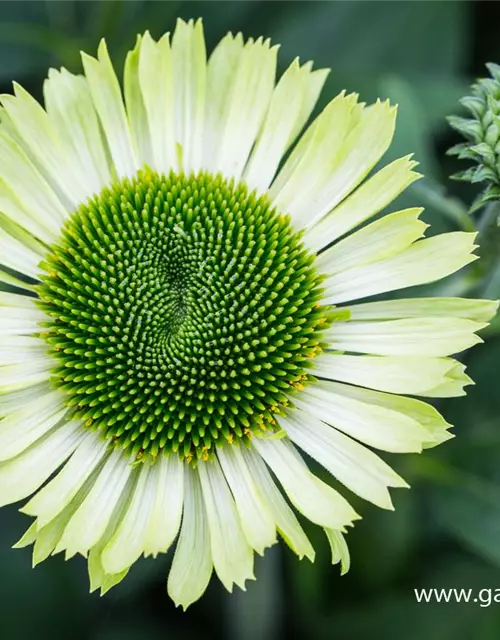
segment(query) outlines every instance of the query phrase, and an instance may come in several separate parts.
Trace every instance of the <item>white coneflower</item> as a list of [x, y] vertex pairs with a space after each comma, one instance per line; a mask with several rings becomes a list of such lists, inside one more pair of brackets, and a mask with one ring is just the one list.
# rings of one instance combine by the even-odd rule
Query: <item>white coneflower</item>
[[123, 96], [103, 41], [96, 59], [83, 54], [84, 77], [52, 70], [45, 84], [45, 110], [17, 84], [14, 96], [2, 96], [0, 144], [1, 279], [18, 287], [18, 293], [0, 292], [0, 503], [13, 503], [36, 493], [21, 510], [37, 518], [17, 546], [34, 543], [34, 563], [58, 552], [88, 556], [91, 588], [104, 592], [120, 581], [139, 556], [164, 553], [177, 541], [167, 589], [175, 602], [185, 607], [203, 594], [213, 570], [227, 589], [253, 578], [253, 556], [283, 537], [299, 557], [314, 558], [314, 551], [288, 503], [326, 531], [334, 558], [347, 568], [348, 558], [343, 532], [358, 516], [343, 496], [309, 471], [297, 449], [313, 457], [350, 490], [383, 508], [392, 508], [388, 489], [406, 483], [365, 445], [393, 453], [418, 451], [448, 439], [448, 425], [432, 406], [409, 396], [460, 396], [469, 380], [462, 364], [448, 357], [480, 341], [475, 335], [495, 313], [495, 302], [447, 298], [358, 303], [362, 298], [440, 279], [474, 260], [474, 234], [460, 232], [424, 239], [419, 209], [401, 210], [366, 224], [416, 178], [410, 158], [398, 159], [364, 181], [391, 143], [396, 112], [387, 102], [366, 107], [353, 95], [338, 95], [301, 136], [281, 168], [281, 160], [302, 132], [328, 72], [294, 62], [275, 83], [276, 49], [266, 41], [226, 35], [206, 62], [202, 24], [179, 22], [170, 44], [168, 33], [156, 43], [148, 33], [139, 38], [124, 67]]

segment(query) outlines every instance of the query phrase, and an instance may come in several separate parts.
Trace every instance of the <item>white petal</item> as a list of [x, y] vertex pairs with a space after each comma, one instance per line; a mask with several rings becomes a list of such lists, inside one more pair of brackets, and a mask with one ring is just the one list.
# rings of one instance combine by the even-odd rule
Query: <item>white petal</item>
[[236, 506], [244, 533], [248, 542], [259, 554], [263, 555], [265, 548], [277, 543], [275, 525], [265, 492], [262, 492], [259, 486], [255, 483], [242, 452], [239, 447], [229, 445], [217, 449], [217, 456], [220, 462], [225, 476], [235, 500]]
[[418, 164], [411, 160], [411, 156], [407, 156], [391, 163], [380, 170], [362, 184], [348, 197], [335, 207], [319, 222], [305, 231], [304, 242], [313, 251], [319, 250], [378, 213], [394, 200], [400, 193], [421, 176], [412, 170]]
[[294, 397], [294, 403], [300, 408], [364, 443], [388, 451], [399, 452], [420, 451], [422, 447], [433, 446], [434, 440], [450, 437], [446, 430], [451, 427], [433, 407], [419, 400], [389, 394], [333, 382], [318, 381], [308, 387]]
[[156, 43], [147, 31], [142, 38], [139, 56], [139, 83], [141, 88], [143, 101], [148, 119], [153, 161], [152, 168], [167, 175], [169, 171], [178, 169], [174, 114], [175, 90], [173, 82], [172, 58], [168, 32]]
[[394, 256], [370, 264], [352, 268], [330, 276], [325, 281], [325, 303], [339, 303], [399, 289], [428, 283], [444, 278], [477, 259], [471, 252], [476, 248], [474, 241], [477, 233], [451, 232], [419, 241]]
[[94, 547], [89, 551], [88, 560], [88, 568], [90, 584], [90, 591], [91, 593], [100, 588], [100, 595], [102, 596], [119, 583], [127, 576], [129, 570], [128, 569], [118, 574], [106, 574], [102, 567], [100, 553], [100, 548]]
[[81, 441], [83, 436], [83, 430], [80, 423], [76, 421], [66, 424], [37, 442], [17, 457], [0, 464], [0, 506], [4, 506], [25, 498], [32, 493], [49, 478], [52, 473], [65, 462]]
[[351, 524], [358, 516], [346, 500], [332, 488], [315, 477], [308, 469], [296, 453], [291, 443], [284, 440], [278, 440], [254, 438], [253, 445], [257, 451], [264, 459], [278, 478], [290, 500], [298, 510], [314, 523], [339, 529]]
[[43, 178], [19, 146], [8, 136], [0, 132], [0, 172], [2, 176], [0, 186], [0, 208], [8, 217], [42, 240], [50, 243], [57, 240], [62, 223], [67, 216], [67, 212], [51, 188]]
[[267, 500], [268, 506], [272, 512], [277, 529], [286, 542], [290, 547], [301, 559], [305, 556], [312, 562], [314, 561], [315, 553], [313, 548], [297, 519], [295, 515], [286, 502], [270, 474], [260, 455], [253, 449], [248, 449], [244, 448], [242, 452], [256, 482], [266, 496]]
[[155, 489], [155, 499], [145, 535], [144, 546], [145, 554], [155, 556], [159, 553], [165, 553], [174, 541], [178, 533], [181, 520], [184, 495], [184, 464], [174, 455], [164, 456], [157, 460], [150, 477], [151, 490]]
[[39, 384], [48, 381], [50, 377], [52, 368], [54, 367], [54, 360], [46, 354], [21, 363], [0, 367], [0, 393], [5, 393], [14, 391]]
[[0, 282], [18, 288], [31, 292], [35, 292], [34, 286], [22, 279], [12, 275], [0, 267]]
[[[15, 320], [19, 322], [23, 320], [30, 321], [37, 329], [39, 331], [38, 323], [46, 321], [50, 319], [44, 311], [37, 305], [37, 301], [33, 297], [27, 298], [28, 302], [24, 307], [6, 305], [2, 307], [0, 320]], [[43, 344], [42, 340], [38, 341]]]
[[139, 470], [139, 475], [137, 483], [134, 488], [130, 503], [116, 531], [103, 550], [101, 557], [102, 566], [107, 574], [117, 574], [129, 568], [140, 556], [144, 550], [144, 543], [150, 517], [156, 497], [157, 487], [150, 481], [152, 468], [147, 464], [143, 464]]
[[234, 37], [229, 34], [214, 50], [208, 64], [206, 125], [208, 133], [204, 156], [204, 167], [215, 173], [220, 172], [226, 177], [240, 181], [246, 163], [268, 109], [274, 86], [276, 66], [277, 48], [269, 46], [269, 41], [249, 40], [243, 47], [241, 36]]
[[45, 383], [25, 388], [5, 394], [0, 394], [0, 416], [4, 417], [10, 413], [26, 407], [29, 403], [50, 392], [51, 388], [47, 380]]
[[38, 169], [61, 199], [70, 210], [74, 209], [90, 195], [80, 180], [80, 169], [68, 151], [66, 139], [61, 137], [61, 133], [54, 125], [42, 106], [26, 91], [18, 84], [14, 83], [15, 96], [9, 95], [1, 95], [1, 102], [22, 144], [23, 148], [35, 164]]
[[361, 397], [351, 397], [349, 393], [350, 387], [333, 383], [318, 382], [308, 387], [295, 397], [294, 402], [299, 408], [362, 442], [383, 450], [395, 452], [402, 452], [421, 451], [423, 442], [428, 438], [428, 434], [424, 428], [410, 416], [402, 414], [384, 406], [374, 406], [370, 401], [370, 395], [365, 399]]
[[199, 479], [197, 474], [189, 466], [185, 465], [185, 490], [184, 512], [180, 534], [168, 579], [168, 593], [177, 606], [182, 606], [184, 610], [192, 603], [201, 597], [209, 583], [213, 568], [211, 553], [210, 536], [208, 520]]
[[441, 385], [453, 382], [455, 393], [451, 395], [463, 395], [463, 385], [470, 384], [470, 379], [463, 374], [461, 365], [451, 358], [437, 358], [409, 356], [356, 356], [325, 353], [315, 359], [314, 373], [320, 377], [351, 383], [356, 385], [394, 393], [428, 396], [430, 391]]
[[332, 554], [332, 564], [336, 564], [340, 562], [341, 568], [341, 575], [345, 575], [349, 571], [350, 565], [350, 554], [344, 537], [341, 532], [332, 529], [324, 528], [329, 542]]
[[295, 408], [289, 412], [287, 416], [279, 418], [279, 423], [293, 442], [323, 466], [338, 480], [353, 492], [382, 508], [393, 509], [388, 487], [406, 487], [406, 483], [384, 462], [380, 458], [363, 446], [304, 411]]
[[244, 179], [251, 190], [256, 189], [260, 193], [265, 192], [271, 183], [283, 156], [295, 137], [307, 120], [315, 104], [322, 86], [330, 70], [319, 70], [312, 72], [310, 64], [301, 66], [297, 58], [284, 73], [274, 90], [268, 112], [261, 131], [244, 173]]
[[387, 215], [345, 238], [323, 252], [316, 261], [316, 265], [319, 271], [330, 275], [354, 267], [371, 263], [388, 257], [401, 251], [423, 236], [425, 229], [429, 226], [418, 219], [423, 209], [419, 208], [412, 208]]
[[172, 51], [173, 73], [175, 92], [175, 124], [176, 140], [182, 148], [182, 169], [187, 173], [200, 171], [202, 163], [206, 89], [207, 67], [205, 44], [201, 20], [187, 23], [179, 19], [172, 40]]
[[229, 32], [216, 46], [210, 57], [207, 70], [207, 87], [203, 161], [203, 168], [209, 171], [216, 172], [217, 166], [215, 162], [224, 130], [227, 111], [229, 107], [229, 98], [231, 94], [234, 78], [237, 74], [239, 69], [244, 46], [243, 38], [241, 32], [234, 36]]
[[59, 71], [53, 69], [49, 70], [48, 78], [44, 84], [44, 98], [48, 115], [55, 128], [60, 132], [61, 138], [64, 142], [70, 155], [73, 167], [84, 190], [83, 203], [89, 196], [99, 193], [103, 187], [111, 183], [111, 174], [98, 118], [91, 95], [88, 82], [85, 77], [72, 74], [63, 68]]
[[[351, 107], [354, 118], [349, 115], [343, 123], [344, 131], [339, 133], [337, 141], [330, 139], [330, 132], [326, 137], [313, 139], [308, 150], [309, 154], [297, 168], [294, 178], [295, 188], [295, 195], [286, 200], [281, 192], [276, 201], [277, 206], [291, 215], [295, 225], [299, 227], [312, 227], [347, 196], [365, 177], [386, 151], [392, 139], [395, 123], [396, 110], [387, 103], [378, 102], [360, 111], [353, 103]], [[332, 119], [331, 126], [340, 127], [342, 123], [337, 123]], [[327, 108], [325, 112], [331, 118]], [[294, 190], [291, 185], [290, 194]], [[348, 101], [349, 97], [342, 99]]]
[[71, 503], [84, 484], [100, 465], [109, 447], [108, 442], [101, 440], [98, 434], [92, 431], [87, 431], [83, 440], [60, 472], [29, 501], [26, 505], [21, 508], [21, 512], [37, 517], [39, 526], [44, 526], [59, 514], [67, 505]]
[[41, 527], [38, 521], [34, 522], [37, 528], [36, 537], [34, 541], [33, 558], [33, 567], [47, 559], [54, 551], [63, 533], [65, 528], [76, 508], [76, 505], [70, 504], [55, 518], [45, 526]]
[[4, 307], [16, 307], [20, 309], [27, 309], [31, 310], [35, 305], [35, 300], [32, 296], [15, 293], [8, 292], [4, 291], [0, 291], [0, 308], [1, 306], [0, 316], [4, 311]]
[[233, 583], [237, 584], [240, 588], [245, 589], [245, 580], [254, 579], [253, 568], [253, 552], [245, 538], [232, 496], [218, 462], [214, 461], [200, 463], [197, 468], [200, 478], [210, 531], [212, 557], [215, 570], [219, 578], [228, 591], [232, 591]]
[[365, 303], [343, 307], [349, 314], [351, 320], [382, 320], [427, 317], [463, 318], [480, 323], [488, 322], [494, 316], [498, 309], [499, 301], [441, 297], [437, 298], [414, 298]]
[[[342, 159], [343, 144], [350, 131], [354, 129], [359, 121], [362, 111], [362, 105], [358, 104], [356, 94], [345, 95], [343, 91], [329, 103], [301, 137], [270, 188], [269, 195], [274, 205], [281, 211], [290, 214], [295, 222], [306, 199], [311, 198], [325, 185]], [[315, 212], [313, 208], [309, 214], [311, 218]]]
[[136, 470], [132, 470], [131, 475], [111, 516], [104, 532], [97, 543], [90, 550], [88, 556], [88, 570], [90, 582], [90, 591], [92, 592], [99, 588], [101, 596], [118, 584], [125, 578], [129, 570], [128, 568], [118, 573], [107, 573], [102, 562], [102, 552], [114, 535], [116, 531], [126, 514], [128, 510], [138, 475]]
[[137, 149], [139, 164], [144, 165], [153, 166], [153, 161], [152, 142], [149, 130], [148, 118], [141, 91], [139, 73], [139, 61], [142, 42], [142, 38], [139, 34], [134, 49], [129, 51], [126, 57], [124, 71], [124, 95], [127, 114], [130, 125], [131, 134], [133, 138], [135, 147]]
[[37, 280], [40, 273], [39, 265], [40, 261], [40, 256], [27, 246], [0, 228], [0, 259], [3, 265], [15, 270], [21, 274], [26, 275]]
[[8, 415], [0, 423], [0, 462], [10, 459], [20, 454], [31, 445], [53, 429], [64, 417], [67, 412], [66, 399], [65, 395], [59, 391], [52, 391], [46, 395], [38, 398], [24, 408]]
[[113, 451], [107, 460], [94, 485], [68, 524], [56, 550], [58, 552], [66, 548], [66, 559], [78, 553], [86, 556], [90, 548], [99, 542], [105, 531], [114, 511], [119, 503], [132, 470], [132, 466], [121, 451]]
[[329, 329], [324, 332], [324, 337], [329, 343], [329, 348], [342, 351], [380, 355], [439, 357], [455, 354], [483, 341], [473, 333], [485, 327], [488, 323], [479, 323], [459, 318], [423, 318], [417, 318], [372, 322], [358, 322], [336, 323]]
[[92, 99], [101, 122], [115, 167], [119, 178], [134, 176], [140, 167], [138, 163], [122, 98], [120, 87], [111, 62], [105, 41], [101, 40], [98, 50], [98, 60], [82, 52], [82, 60]]
[[42, 357], [47, 353], [48, 346], [45, 341], [36, 336], [12, 335], [0, 335], [0, 366], [21, 363], [35, 358]]

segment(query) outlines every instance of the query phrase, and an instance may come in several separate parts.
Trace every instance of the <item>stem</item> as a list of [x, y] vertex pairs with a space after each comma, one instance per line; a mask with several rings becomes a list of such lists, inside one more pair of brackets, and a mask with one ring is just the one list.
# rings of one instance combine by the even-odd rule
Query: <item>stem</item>
[[224, 602], [226, 625], [226, 637], [232, 640], [274, 640], [279, 637], [282, 624], [283, 599], [280, 570], [281, 552], [279, 544], [270, 549], [266, 550], [264, 557], [256, 556], [256, 570], [257, 582], [253, 581], [248, 583], [246, 592], [236, 588], [233, 594], [226, 594]]

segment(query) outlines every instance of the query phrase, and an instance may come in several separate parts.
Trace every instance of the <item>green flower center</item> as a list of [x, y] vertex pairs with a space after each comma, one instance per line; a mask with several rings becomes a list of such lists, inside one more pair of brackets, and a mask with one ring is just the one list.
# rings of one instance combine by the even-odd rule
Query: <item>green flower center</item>
[[207, 173], [165, 176], [146, 170], [133, 179], [121, 181], [84, 204], [68, 218], [59, 240], [42, 266], [45, 272], [38, 290], [41, 305], [50, 318], [44, 334], [55, 357], [54, 383], [67, 392], [74, 415], [138, 458], [173, 452], [190, 461], [209, 457], [215, 446], [274, 428], [274, 414], [279, 413], [292, 391], [308, 380], [309, 360], [322, 349], [320, 330], [329, 324], [328, 308], [321, 306], [321, 278], [314, 267], [314, 256], [305, 249], [287, 217], [279, 215], [265, 196], [258, 197], [244, 186]]

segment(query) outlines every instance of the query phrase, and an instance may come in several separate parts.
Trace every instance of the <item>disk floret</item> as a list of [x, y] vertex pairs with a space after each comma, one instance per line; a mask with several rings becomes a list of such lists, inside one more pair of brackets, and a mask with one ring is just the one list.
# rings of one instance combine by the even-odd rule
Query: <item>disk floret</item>
[[231, 443], [274, 428], [274, 417], [288, 401], [289, 394], [307, 382], [310, 359], [322, 350], [321, 331], [329, 325], [328, 308], [321, 305], [321, 278], [314, 266], [314, 255], [307, 251], [287, 218], [274, 209], [265, 196], [259, 197], [241, 185], [207, 173], [161, 175], [147, 170], [103, 190], [71, 215], [64, 227], [59, 242], [42, 265], [44, 272], [38, 291], [41, 305], [50, 318], [43, 332], [55, 360], [53, 383], [67, 392], [74, 415], [118, 445], [139, 458], [172, 452], [189, 461], [210, 457], [216, 444]]

